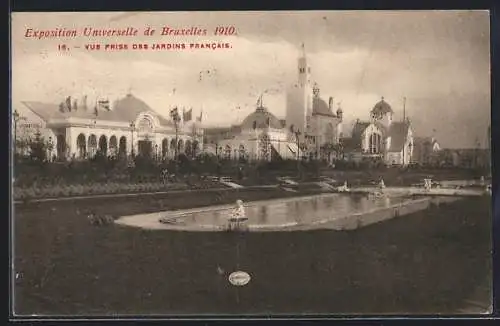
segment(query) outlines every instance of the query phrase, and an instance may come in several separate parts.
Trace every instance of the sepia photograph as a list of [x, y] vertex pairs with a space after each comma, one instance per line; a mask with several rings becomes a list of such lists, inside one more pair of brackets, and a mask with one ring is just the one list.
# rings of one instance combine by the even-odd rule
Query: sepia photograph
[[492, 313], [492, 231], [490, 11], [391, 11], [36, 12], [11, 12], [11, 212], [11, 314], [16, 317], [111, 317], [145, 316], [189, 318], [203, 316], [314, 316], [483, 315]]

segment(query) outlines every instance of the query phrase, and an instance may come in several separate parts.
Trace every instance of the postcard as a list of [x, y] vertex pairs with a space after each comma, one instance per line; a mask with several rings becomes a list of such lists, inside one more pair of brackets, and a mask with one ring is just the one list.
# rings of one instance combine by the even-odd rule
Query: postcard
[[492, 312], [490, 25], [488, 11], [208, 11], [198, 12], [16, 12], [11, 14], [12, 219], [12, 313], [18, 317], [110, 317], [139, 315], [187, 318], [195, 316], [257, 316], [478, 315]]

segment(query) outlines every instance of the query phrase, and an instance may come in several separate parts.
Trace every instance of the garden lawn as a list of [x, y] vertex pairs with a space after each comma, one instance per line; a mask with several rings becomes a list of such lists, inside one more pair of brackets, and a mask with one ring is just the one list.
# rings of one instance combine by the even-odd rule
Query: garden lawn
[[[15, 310], [16, 314], [98, 315], [121, 314], [218, 314], [339, 313], [452, 313], [463, 306], [463, 301], [473, 292], [476, 285], [491, 277], [491, 204], [488, 198], [470, 198], [349, 232], [322, 231], [233, 234], [228, 233], [153, 231], [115, 225], [100, 227], [90, 226], [82, 212], [90, 208], [104, 214], [132, 214], [169, 208], [174, 209], [228, 202], [238, 199], [265, 199], [290, 194], [271, 189], [230, 191], [220, 199], [217, 194], [173, 195], [106, 200], [98, 199], [52, 203], [35, 203], [15, 207], [15, 268], [18, 276], [15, 282]], [[252, 278], [249, 284], [238, 289], [227, 283], [228, 274], [238, 269], [248, 272]]]

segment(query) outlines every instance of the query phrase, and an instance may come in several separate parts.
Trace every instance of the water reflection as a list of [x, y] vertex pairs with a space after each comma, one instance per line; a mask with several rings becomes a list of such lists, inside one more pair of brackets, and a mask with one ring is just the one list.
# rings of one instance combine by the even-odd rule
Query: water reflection
[[[364, 196], [337, 194], [287, 199], [279, 199], [245, 207], [249, 225], [279, 225], [291, 223], [311, 223], [322, 220], [327, 218], [332, 219], [354, 213], [366, 211], [376, 208], [386, 207], [400, 202], [406, 199], [401, 198], [392, 198], [384, 197], [372, 199]], [[231, 209], [225, 209], [221, 210], [216, 210], [200, 212], [188, 216], [185, 221], [188, 224], [205, 224], [207, 223], [219, 226], [225, 225], [231, 213]]]

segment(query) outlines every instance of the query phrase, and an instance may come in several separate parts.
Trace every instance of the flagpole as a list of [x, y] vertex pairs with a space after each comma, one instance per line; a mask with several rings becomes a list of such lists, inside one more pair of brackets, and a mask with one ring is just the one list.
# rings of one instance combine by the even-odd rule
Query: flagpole
[[[403, 123], [405, 126], [406, 122], [406, 97], [403, 97]], [[403, 147], [403, 166], [405, 165], [406, 157], [405, 158], [406, 150], [405, 152], [406, 147], [407, 135], [404, 135], [405, 139]]]

